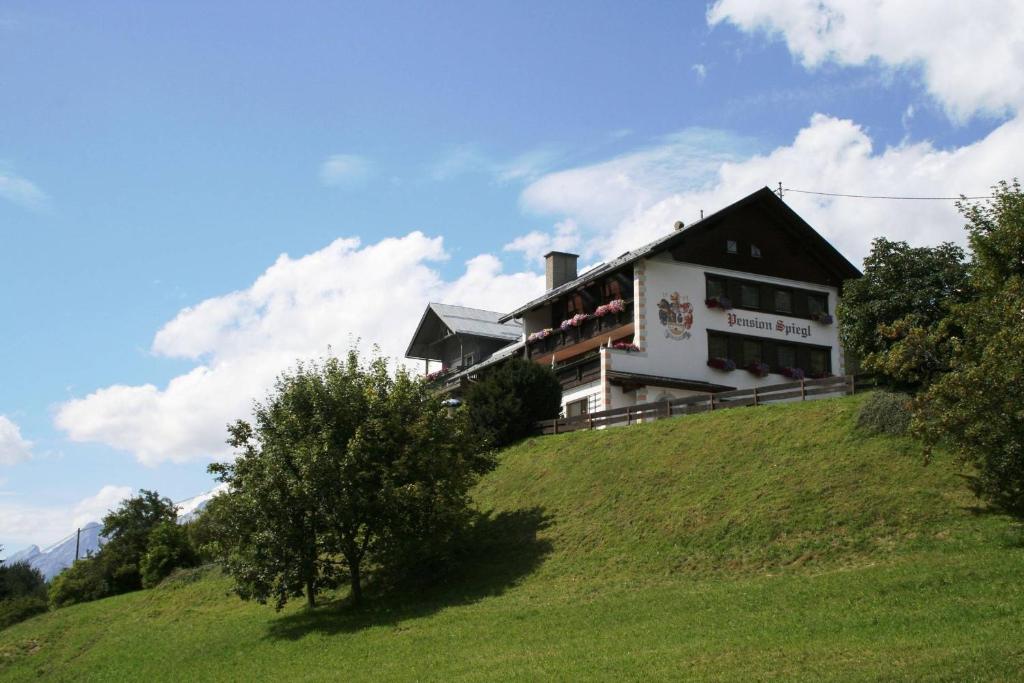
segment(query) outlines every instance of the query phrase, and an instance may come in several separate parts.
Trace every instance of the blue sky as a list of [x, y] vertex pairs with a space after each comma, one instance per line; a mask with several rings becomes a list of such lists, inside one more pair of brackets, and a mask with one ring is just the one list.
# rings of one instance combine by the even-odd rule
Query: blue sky
[[[7, 2], [0, 13], [0, 546], [46, 545], [136, 489], [150, 487], [178, 500], [211, 488], [205, 465], [223, 452], [223, 424], [238, 416], [289, 360], [343, 347], [355, 336], [397, 357], [428, 299], [506, 310], [540, 288], [538, 253], [552, 246], [579, 250], [588, 264], [607, 258], [765, 185], [851, 193], [926, 194], [983, 193], [994, 180], [1018, 174], [1021, 41], [1017, 22], [993, 5], [923, 14], [910, 3], [789, 2], [655, 3], [247, 3]], [[879, 204], [789, 195], [786, 200], [856, 262], [877, 233], [923, 243], [960, 238], [961, 224], [950, 205]]]

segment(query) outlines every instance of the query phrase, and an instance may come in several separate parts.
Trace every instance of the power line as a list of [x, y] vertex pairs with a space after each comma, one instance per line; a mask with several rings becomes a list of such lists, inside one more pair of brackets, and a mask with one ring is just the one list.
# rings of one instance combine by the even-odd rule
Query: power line
[[992, 199], [996, 197], [990, 195], [984, 196], [967, 196], [963, 197], [959, 196], [951, 197], [903, 196], [881, 195], [867, 195], [836, 193], [813, 191], [790, 188], [779, 188], [783, 192], [792, 192], [824, 196], [850, 198], [875, 199], [900, 200], [941, 200], [945, 201], [966, 199], [967, 200]]

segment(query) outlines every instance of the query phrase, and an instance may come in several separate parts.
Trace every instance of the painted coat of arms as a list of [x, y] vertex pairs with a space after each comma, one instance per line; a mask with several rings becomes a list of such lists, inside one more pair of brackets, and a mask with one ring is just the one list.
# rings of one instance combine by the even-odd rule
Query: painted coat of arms
[[690, 331], [693, 321], [693, 307], [686, 297], [681, 300], [679, 292], [674, 292], [670, 295], [665, 295], [658, 303], [658, 312], [659, 320], [665, 330], [666, 338], [681, 340], [689, 339], [691, 335]]

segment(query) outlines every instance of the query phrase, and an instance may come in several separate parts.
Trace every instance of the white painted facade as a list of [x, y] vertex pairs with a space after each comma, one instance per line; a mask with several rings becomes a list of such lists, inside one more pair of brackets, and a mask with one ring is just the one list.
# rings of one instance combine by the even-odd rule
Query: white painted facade
[[[567, 405], [585, 396], [598, 395], [590, 410], [602, 410], [698, 394], [702, 391], [652, 385], [627, 392], [607, 380], [608, 371], [624, 372], [733, 387], [743, 389], [791, 381], [787, 377], [773, 372], [761, 378], [742, 368], [726, 371], [709, 367], [708, 331], [714, 331], [829, 348], [831, 373], [844, 374], [844, 362], [836, 323], [826, 324], [803, 318], [737, 308], [728, 311], [706, 306], [706, 276], [710, 274], [749, 280], [824, 294], [828, 297], [828, 311], [834, 316], [839, 293], [836, 288], [798, 281], [776, 278], [676, 261], [663, 253], [634, 262], [634, 342], [641, 351], [627, 351], [601, 347], [601, 381], [566, 391], [563, 397], [563, 414]], [[675, 294], [680, 304], [689, 304], [693, 319], [688, 328], [671, 330], [659, 320], [659, 301], [672, 301]], [[526, 316], [526, 334], [541, 327]]]

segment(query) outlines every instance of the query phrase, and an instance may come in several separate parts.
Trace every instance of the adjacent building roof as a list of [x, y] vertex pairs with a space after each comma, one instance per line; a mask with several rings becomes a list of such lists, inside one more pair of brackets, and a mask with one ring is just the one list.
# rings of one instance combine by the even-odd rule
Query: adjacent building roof
[[429, 303], [417, 327], [406, 353], [409, 358], [426, 358], [426, 345], [449, 334], [461, 334], [496, 339], [511, 342], [521, 339], [523, 326], [517, 321], [500, 322], [502, 314], [497, 312], [438, 303]]
[[619, 268], [630, 264], [640, 259], [669, 249], [686, 240], [687, 236], [718, 221], [735, 212], [756, 203], [780, 218], [789, 229], [809, 243], [824, 263], [842, 279], [852, 279], [862, 275], [859, 270], [766, 186], [748, 196], [679, 230], [675, 231], [644, 246], [628, 252], [585, 272], [577, 278], [553, 289], [498, 319], [503, 322], [521, 318], [525, 313], [599, 279]]

